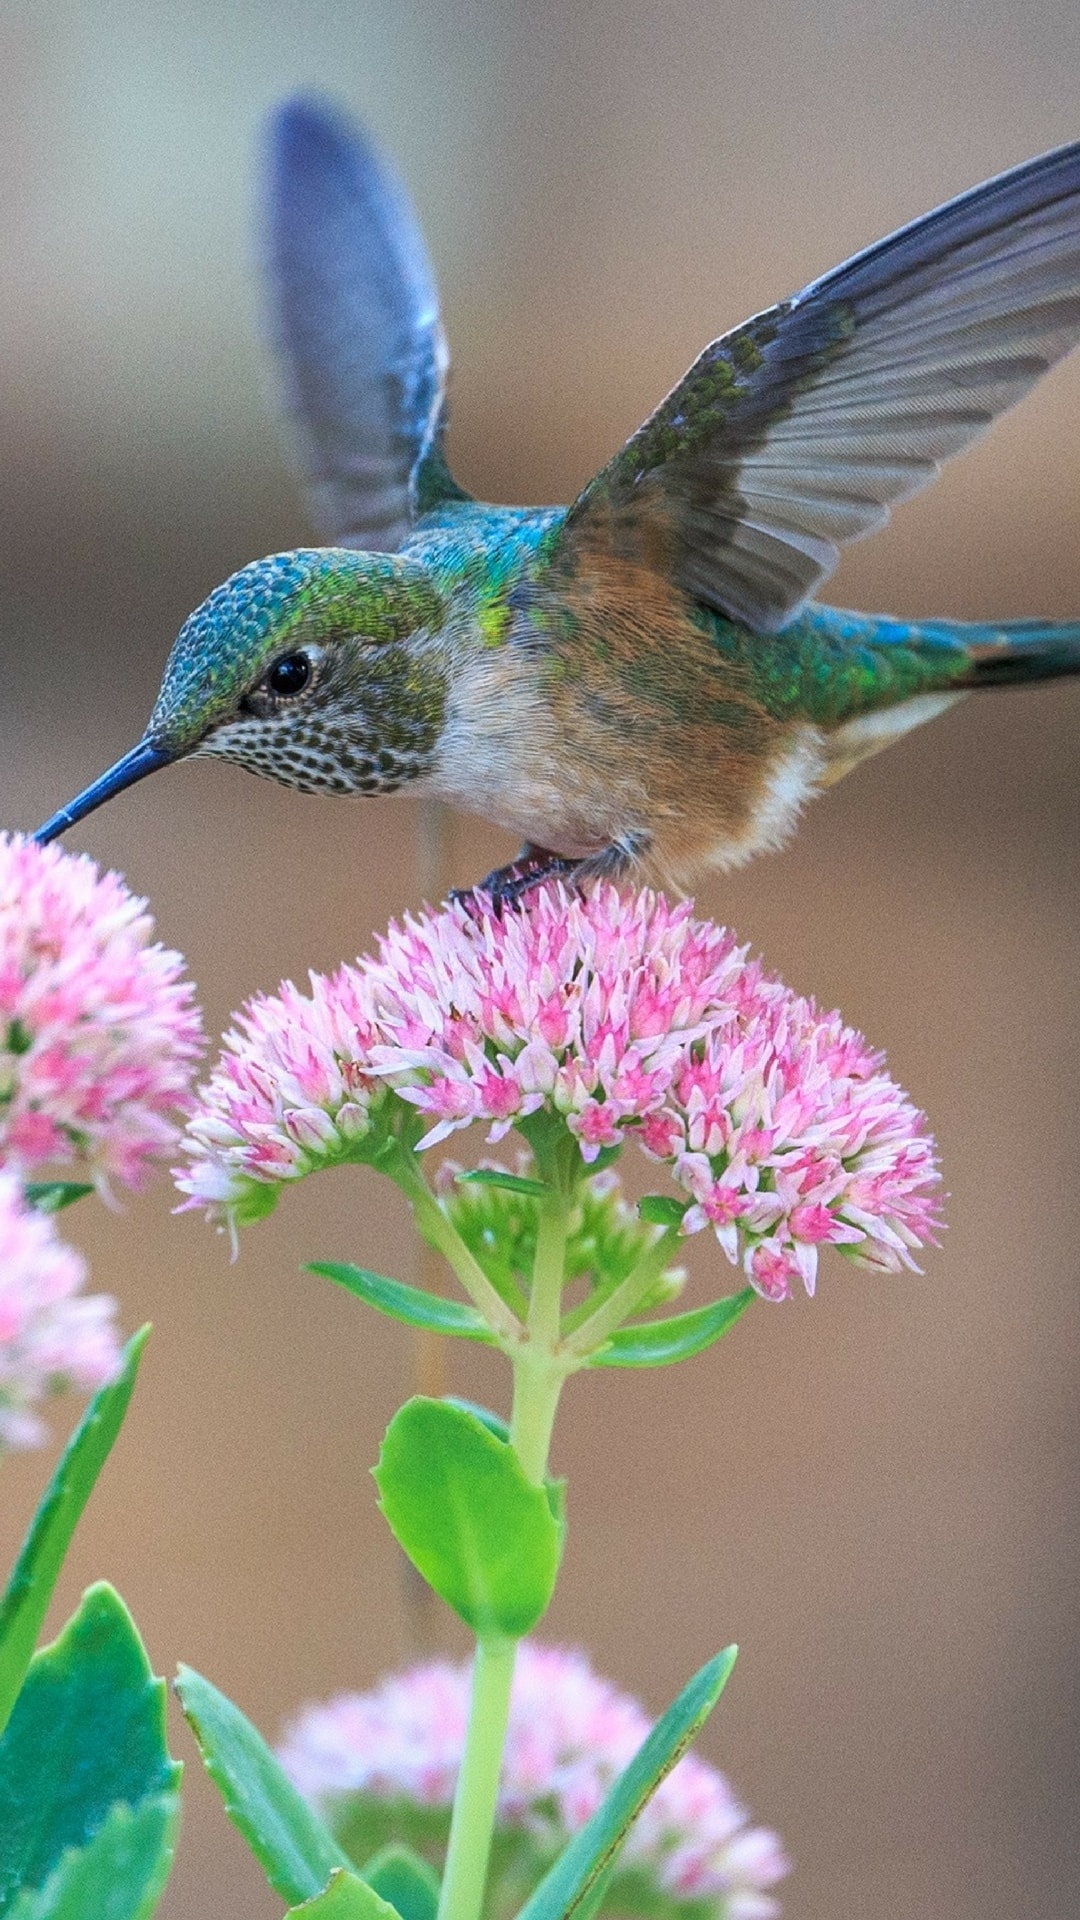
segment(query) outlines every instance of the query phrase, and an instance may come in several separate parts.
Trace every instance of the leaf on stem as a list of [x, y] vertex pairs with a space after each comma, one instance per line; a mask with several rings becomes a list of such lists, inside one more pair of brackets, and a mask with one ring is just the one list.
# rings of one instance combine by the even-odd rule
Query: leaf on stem
[[27, 1203], [41, 1212], [49, 1214], [57, 1213], [94, 1191], [92, 1184], [64, 1181], [29, 1182], [24, 1190]]
[[666, 1226], [680, 1226], [690, 1204], [690, 1201], [681, 1201], [673, 1197], [660, 1194], [647, 1194], [639, 1201], [637, 1210], [640, 1219], [648, 1223]]
[[553, 1589], [561, 1553], [562, 1530], [553, 1512], [548, 1488], [529, 1482], [512, 1447], [471, 1411], [450, 1402], [418, 1397], [408, 1401], [390, 1421], [375, 1472], [382, 1510], [398, 1542], [423, 1577], [479, 1636], [520, 1637], [534, 1626], [545, 1611]]
[[399, 1920], [398, 1911], [352, 1870], [334, 1869], [326, 1888], [301, 1904], [290, 1907], [284, 1920], [347, 1920]]
[[348, 1264], [317, 1262], [310, 1263], [307, 1270], [329, 1278], [382, 1313], [413, 1326], [445, 1335], [464, 1338], [491, 1345], [496, 1343], [487, 1323], [475, 1308]]
[[26, 1673], [74, 1529], [122, 1424], [132, 1392], [142, 1352], [150, 1330], [146, 1325], [127, 1342], [119, 1375], [96, 1394], [87, 1407], [56, 1468], [35, 1515], [0, 1604], [0, 1733], [5, 1727]]
[[322, 1894], [335, 1870], [352, 1871], [352, 1862], [290, 1781], [267, 1743], [234, 1703], [194, 1670], [181, 1665], [174, 1687], [201, 1751], [206, 1768], [220, 1793], [227, 1813], [255, 1855], [274, 1890], [292, 1906]]
[[636, 1755], [614, 1783], [599, 1809], [573, 1838], [517, 1916], [517, 1920], [577, 1920], [594, 1909], [593, 1894], [599, 1877], [607, 1873], [631, 1826], [653, 1793], [693, 1742], [719, 1697], [733, 1666], [737, 1649], [731, 1646], [699, 1670], [651, 1731]]
[[754, 1298], [754, 1290], [748, 1287], [736, 1295], [727, 1297], [696, 1310], [652, 1322], [626, 1325], [611, 1334], [606, 1344], [590, 1357], [589, 1364], [594, 1367], [652, 1367], [670, 1364], [702, 1353], [733, 1326]]
[[[163, 1826], [149, 1815], [135, 1851], [146, 1888], [146, 1849], [159, 1844], [158, 1863], [163, 1874], [169, 1862], [161, 1857], [175, 1811], [180, 1769], [165, 1747], [165, 1684], [153, 1676], [136, 1629], [122, 1601], [110, 1586], [92, 1586], [57, 1640], [34, 1656], [0, 1745], [0, 1915], [9, 1915], [18, 1889], [43, 1889], [71, 1850], [84, 1851], [104, 1827], [118, 1802], [136, 1811], [148, 1802], [167, 1802]], [[148, 1883], [154, 1885], [153, 1860]]]
[[361, 1870], [362, 1880], [395, 1909], [401, 1920], [436, 1920], [439, 1892], [439, 1879], [431, 1865], [411, 1848], [396, 1842], [385, 1847], [365, 1862]]
[[10, 1920], [125, 1920], [148, 1920], [158, 1903], [171, 1867], [179, 1812], [177, 1795], [168, 1793], [145, 1800], [136, 1810], [123, 1802], [115, 1804], [92, 1839], [83, 1847], [66, 1851], [43, 1886], [24, 1888], [9, 1911]]
[[480, 1404], [455, 1395], [445, 1396], [445, 1404], [459, 1409], [471, 1415], [478, 1420], [498, 1439], [507, 1445], [510, 1440], [510, 1427], [508, 1422], [501, 1416]]
[[544, 1198], [552, 1192], [552, 1188], [543, 1181], [517, 1175], [495, 1168], [480, 1168], [459, 1172], [455, 1177], [457, 1185], [484, 1185], [531, 1197]]

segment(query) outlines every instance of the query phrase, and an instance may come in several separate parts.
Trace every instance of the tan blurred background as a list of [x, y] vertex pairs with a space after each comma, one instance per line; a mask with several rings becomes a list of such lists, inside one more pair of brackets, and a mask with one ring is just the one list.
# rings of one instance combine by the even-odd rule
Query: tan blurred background
[[[0, 20], [0, 465], [3, 821], [30, 828], [137, 738], [176, 625], [213, 584], [247, 558], [309, 537], [267, 411], [252, 269], [253, 160], [266, 107], [297, 84], [324, 85], [367, 116], [401, 162], [430, 234], [456, 351], [454, 466], [477, 494], [530, 501], [568, 498], [714, 334], [948, 195], [1080, 131], [1080, 18], [1073, 1], [825, 0], [774, 5], [596, 0], [352, 0], [10, 5]], [[789, 978], [864, 1027], [935, 1121], [951, 1193], [948, 1241], [921, 1278], [879, 1279], [832, 1264], [815, 1303], [756, 1309], [728, 1343], [679, 1372], [574, 1384], [554, 1456], [571, 1478], [573, 1531], [548, 1633], [587, 1643], [601, 1668], [659, 1710], [697, 1662], [732, 1636], [744, 1652], [704, 1746], [793, 1852], [784, 1910], [805, 1920], [1074, 1916], [1080, 1851], [1077, 1790], [1080, 1124], [1080, 687], [974, 700], [819, 802], [793, 848], [700, 895]], [[149, 1315], [157, 1327], [130, 1423], [81, 1529], [61, 1600], [105, 1574], [125, 1592], [161, 1672], [183, 1656], [227, 1688], [270, 1735], [302, 1699], [370, 1681], [404, 1652], [398, 1568], [367, 1477], [385, 1420], [410, 1387], [409, 1337], [298, 1270], [304, 1257], [350, 1257], [407, 1277], [415, 1256], [401, 1207], [359, 1171], [310, 1183], [245, 1238], [239, 1263], [197, 1218], [171, 1219], [165, 1182], [118, 1218], [84, 1207], [73, 1223], [131, 1327]], [[163, 935], [188, 953], [214, 1032], [248, 991], [352, 954], [418, 893], [417, 814], [409, 803], [339, 805], [291, 796], [233, 770], [191, 766], [139, 787], [71, 837], [151, 894]], [[881, 535], [852, 552], [831, 592], [843, 604], [971, 616], [1080, 613], [1080, 357]], [[214, 1802], [180, 1723], [190, 1788], [181, 1855], [164, 1914], [258, 1920], [281, 1910]], [[2, 1545], [11, 1554], [48, 1466], [43, 1456], [4, 1465]], [[451, 878], [466, 882], [508, 852], [497, 834], [460, 821], [450, 847]], [[457, 1388], [503, 1405], [507, 1382], [491, 1361], [453, 1354]], [[692, 1250], [696, 1296], [731, 1276], [703, 1243]]]

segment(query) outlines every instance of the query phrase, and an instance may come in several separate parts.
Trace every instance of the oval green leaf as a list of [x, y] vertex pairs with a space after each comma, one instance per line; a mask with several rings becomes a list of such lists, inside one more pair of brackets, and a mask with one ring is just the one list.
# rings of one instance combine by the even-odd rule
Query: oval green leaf
[[568, 1920], [572, 1914], [581, 1920], [594, 1909], [593, 1893], [600, 1878], [608, 1873], [635, 1819], [657, 1788], [692, 1743], [714, 1707], [735, 1662], [737, 1649], [731, 1646], [707, 1664], [692, 1679], [648, 1735], [641, 1748], [615, 1782], [596, 1813], [571, 1841], [518, 1914], [518, 1920]]
[[329, 1278], [382, 1313], [416, 1327], [453, 1337], [464, 1338], [491, 1345], [496, 1343], [488, 1325], [474, 1308], [348, 1264], [318, 1262], [310, 1263], [307, 1270]]
[[274, 1890], [291, 1905], [311, 1899], [325, 1890], [334, 1870], [352, 1868], [352, 1862], [287, 1777], [267, 1743], [237, 1706], [200, 1674], [181, 1665], [174, 1687], [201, 1751], [206, 1768], [220, 1793], [227, 1813], [255, 1855]]
[[27, 1672], [34, 1649], [73, 1532], [98, 1475], [122, 1425], [150, 1328], [146, 1325], [127, 1342], [119, 1375], [94, 1396], [73, 1434], [55, 1470], [30, 1527], [0, 1605], [0, 1729], [2, 1733]]
[[124, 1605], [112, 1588], [101, 1584], [88, 1590], [79, 1608], [55, 1642], [34, 1656], [0, 1744], [0, 1915], [8, 1915], [20, 1889], [43, 1887], [69, 1849], [83, 1849], [95, 1837], [117, 1801], [135, 1807], [158, 1796], [175, 1794], [181, 1769], [169, 1756], [165, 1742], [165, 1689], [151, 1673], [139, 1636]]
[[43, 1886], [24, 1889], [10, 1910], [10, 1920], [148, 1920], [160, 1900], [172, 1862], [179, 1809], [178, 1795], [166, 1794], [144, 1801], [136, 1810], [122, 1802], [113, 1807], [99, 1830], [84, 1848], [68, 1850]]
[[671, 1364], [703, 1352], [733, 1326], [754, 1298], [754, 1289], [748, 1288], [737, 1294], [683, 1314], [645, 1323], [627, 1325], [615, 1331], [604, 1346], [589, 1360], [592, 1367], [652, 1367]]
[[480, 1637], [520, 1637], [535, 1625], [548, 1606], [558, 1569], [562, 1536], [546, 1489], [529, 1483], [512, 1448], [466, 1408], [444, 1401], [416, 1397], [401, 1408], [389, 1425], [375, 1473], [383, 1513], [400, 1545], [426, 1581]]

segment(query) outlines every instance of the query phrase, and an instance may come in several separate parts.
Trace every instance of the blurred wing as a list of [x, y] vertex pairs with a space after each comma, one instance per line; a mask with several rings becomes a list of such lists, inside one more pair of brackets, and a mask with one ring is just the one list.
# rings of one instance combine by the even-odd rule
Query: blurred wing
[[636, 525], [665, 535], [665, 559], [683, 589], [726, 614], [768, 631], [781, 628], [837, 563], [840, 545], [882, 526], [892, 505], [935, 479], [941, 463], [968, 445], [1080, 339], [1080, 142], [995, 178], [881, 241], [794, 296], [708, 346], [677, 387], [579, 497], [569, 514], [563, 539], [633, 546]]
[[267, 202], [267, 282], [271, 329], [283, 370], [286, 395], [317, 528], [334, 543], [385, 551], [396, 550], [419, 513], [442, 497], [463, 497], [447, 473], [442, 455], [448, 358], [434, 279], [418, 223], [403, 188], [356, 126], [318, 100], [299, 98], [282, 105], [271, 122]]

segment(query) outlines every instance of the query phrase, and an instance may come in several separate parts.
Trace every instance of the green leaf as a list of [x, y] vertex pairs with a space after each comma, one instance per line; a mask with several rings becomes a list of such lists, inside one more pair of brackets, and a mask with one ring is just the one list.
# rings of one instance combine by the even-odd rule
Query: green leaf
[[631, 1324], [616, 1330], [589, 1361], [592, 1367], [646, 1367], [666, 1365], [701, 1353], [722, 1336], [741, 1316], [754, 1297], [754, 1290], [748, 1287], [736, 1295], [719, 1300], [697, 1310], [647, 1323]]
[[179, 1809], [178, 1796], [166, 1793], [143, 1801], [136, 1810], [120, 1801], [111, 1809], [100, 1829], [85, 1847], [67, 1851], [42, 1887], [24, 1889], [10, 1910], [10, 1920], [145, 1920], [156, 1908], [171, 1867]]
[[146, 1325], [129, 1340], [125, 1349], [122, 1367], [115, 1380], [99, 1390], [85, 1411], [58, 1464], [28, 1532], [0, 1606], [0, 1733], [5, 1727], [22, 1684], [74, 1529], [123, 1421], [132, 1392], [142, 1351], [150, 1330]]
[[455, 1407], [471, 1415], [478, 1420], [498, 1439], [507, 1444], [510, 1440], [510, 1427], [508, 1422], [501, 1416], [480, 1404], [455, 1395], [445, 1396], [445, 1404]]
[[316, 1262], [310, 1263], [307, 1270], [329, 1278], [379, 1311], [400, 1321], [445, 1335], [465, 1338], [491, 1345], [496, 1343], [488, 1325], [474, 1308], [348, 1264]]
[[196, 1671], [181, 1665], [174, 1687], [200, 1748], [206, 1769], [220, 1791], [227, 1813], [259, 1861], [273, 1890], [292, 1905], [322, 1893], [335, 1869], [349, 1869], [353, 1864], [287, 1777], [262, 1736], [231, 1701]]
[[375, 1473], [382, 1509], [397, 1540], [424, 1578], [479, 1636], [519, 1637], [537, 1623], [551, 1598], [561, 1550], [561, 1530], [553, 1514], [547, 1489], [530, 1484], [512, 1447], [469, 1410], [445, 1401], [414, 1397], [401, 1408], [389, 1425]]
[[639, 1201], [637, 1210], [640, 1219], [648, 1223], [666, 1226], [680, 1226], [690, 1204], [690, 1201], [680, 1201], [670, 1196], [658, 1194], [648, 1194]]
[[20, 1888], [42, 1888], [70, 1848], [82, 1849], [99, 1832], [117, 1801], [136, 1808], [148, 1800], [175, 1794], [181, 1769], [169, 1756], [165, 1743], [165, 1689], [151, 1673], [141, 1641], [123, 1603], [110, 1586], [92, 1586], [57, 1640], [34, 1657], [0, 1744], [0, 1915], [7, 1915]]
[[24, 1191], [27, 1202], [41, 1212], [52, 1214], [60, 1211], [93, 1192], [95, 1187], [86, 1183], [59, 1181], [27, 1183]]
[[480, 1168], [460, 1172], [455, 1176], [457, 1184], [468, 1185], [484, 1185], [521, 1195], [540, 1198], [547, 1196], [552, 1190], [548, 1184], [542, 1181], [512, 1174], [497, 1168]]
[[439, 1879], [430, 1864], [412, 1849], [399, 1843], [382, 1848], [363, 1865], [361, 1872], [363, 1881], [393, 1907], [402, 1920], [436, 1920], [439, 1894]]
[[350, 1869], [335, 1869], [327, 1885], [321, 1892], [299, 1905], [290, 1907], [286, 1920], [339, 1920], [398, 1920], [397, 1911]]
[[578, 1831], [522, 1909], [516, 1920], [564, 1920], [594, 1910], [593, 1894], [598, 1878], [609, 1870], [629, 1830], [652, 1794], [693, 1742], [716, 1702], [734, 1665], [737, 1648], [729, 1647], [698, 1672], [651, 1731], [636, 1755], [614, 1783], [600, 1807], [584, 1827]]

